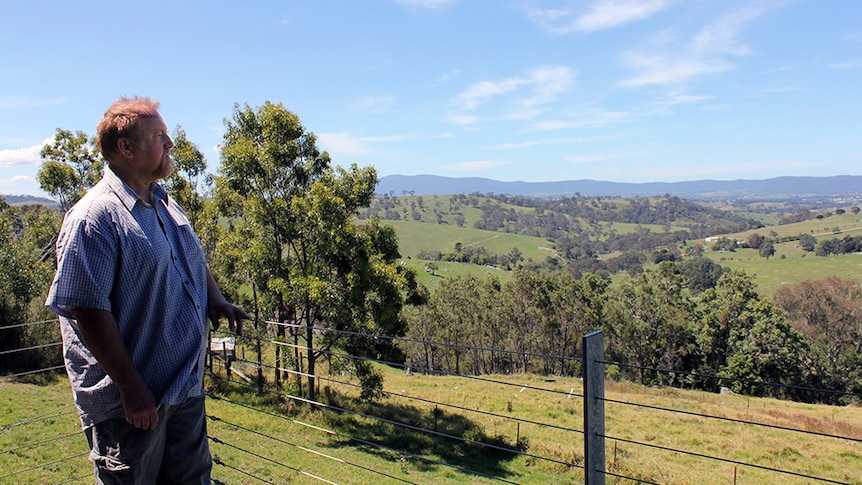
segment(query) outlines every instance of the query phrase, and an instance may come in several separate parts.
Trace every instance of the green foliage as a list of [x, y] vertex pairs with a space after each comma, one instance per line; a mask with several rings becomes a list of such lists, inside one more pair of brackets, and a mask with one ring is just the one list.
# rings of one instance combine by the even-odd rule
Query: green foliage
[[645, 272], [634, 278], [628, 279], [611, 287], [609, 301], [606, 308], [606, 328], [610, 342], [609, 353], [621, 361], [638, 366], [637, 374], [641, 383], [664, 382], [665, 374], [656, 374], [645, 368], [684, 369], [694, 350], [692, 343], [695, 330], [691, 324], [691, 304], [683, 292], [684, 279], [672, 262], [663, 262], [655, 269]]
[[[470, 275], [445, 279], [430, 298], [427, 306], [406, 311], [410, 329], [408, 336], [417, 342], [403, 344], [409, 362], [423, 368], [454, 372], [485, 373], [540, 372], [563, 375], [574, 375], [580, 367], [571, 359], [577, 355], [581, 335], [601, 326], [607, 281], [591, 275], [579, 279], [568, 273], [540, 273], [518, 269], [510, 282], [502, 284], [494, 278], [482, 281]], [[518, 353], [481, 351], [481, 349], [507, 349]], [[436, 345], [432, 342], [459, 343], [457, 347]]]
[[[20, 208], [9, 206], [0, 196], [0, 265], [3, 269], [0, 273], [0, 326], [14, 328], [2, 329], [0, 343], [1, 351], [59, 342], [59, 333], [55, 327], [38, 326], [18, 327], [13, 326], [39, 321], [45, 318], [45, 312], [40, 305], [33, 305], [34, 301], [43, 302], [54, 270], [53, 247], [61, 219], [57, 213], [42, 206], [27, 206]], [[0, 372], [30, 370], [48, 365], [56, 365], [58, 356], [56, 352], [52, 353], [37, 350], [0, 356]]]
[[[221, 277], [233, 280], [233, 287], [246, 286], [253, 289], [255, 312], [307, 327], [302, 333], [306, 348], [307, 374], [313, 376], [316, 359], [334, 345], [343, 346], [359, 355], [377, 355], [388, 350], [364, 337], [328, 333], [322, 349], [313, 347], [314, 327], [398, 336], [406, 331], [399, 312], [405, 300], [401, 290], [415, 291], [415, 280], [406, 267], [396, 264], [399, 255], [395, 231], [372, 220], [363, 225], [353, 224], [357, 211], [370, 203], [378, 179], [374, 168], [331, 168], [329, 154], [318, 150], [314, 133], [306, 132], [298, 117], [280, 105], [267, 102], [260, 108], [235, 106], [232, 120], [228, 120], [214, 196], [220, 215], [230, 222], [216, 235], [215, 261], [220, 267]], [[379, 382], [369, 368], [367, 373], [359, 372], [369, 387], [379, 386]], [[313, 377], [309, 377], [309, 399], [314, 395]]]
[[732, 337], [726, 366], [720, 371], [720, 375], [742, 380], [736, 380], [727, 384], [732, 390], [750, 395], [784, 397], [802, 396], [801, 392], [790, 388], [766, 386], [754, 383], [762, 381], [793, 386], [799, 386], [805, 384], [808, 369], [805, 363], [800, 357], [808, 354], [808, 345], [801, 334], [786, 321], [784, 313], [777, 307], [764, 300], [757, 300], [750, 305], [742, 319], [744, 327], [731, 332]]
[[862, 323], [862, 286], [856, 281], [835, 277], [816, 281], [808, 280], [791, 287], [784, 287], [778, 290], [774, 297], [775, 303], [787, 312], [789, 320], [811, 345], [810, 357], [813, 371], [810, 377], [812, 386], [846, 392], [862, 392]]
[[705, 256], [687, 258], [677, 264], [677, 268], [686, 280], [686, 286], [694, 295], [710, 288], [714, 288], [723, 273], [729, 271]]
[[204, 215], [204, 201], [213, 183], [212, 177], [206, 173], [207, 166], [205, 157], [196, 144], [188, 140], [185, 132], [181, 126], [177, 126], [172, 135], [174, 146], [171, 152], [174, 163], [174, 171], [162, 183], [169, 195], [174, 198], [183, 209], [196, 233], [201, 231], [205, 222]]
[[817, 240], [812, 234], [804, 233], [799, 235], [799, 243], [801, 248], [807, 252], [812, 252], [816, 249]]
[[761, 243], [757, 249], [760, 255], [768, 260], [772, 256], [775, 254], [776, 250], [774, 245], [771, 240], [767, 239]]
[[94, 140], [89, 140], [86, 134], [80, 130], [73, 132], [57, 128], [53, 143], [44, 145], [40, 152], [43, 163], [37, 175], [42, 189], [57, 198], [63, 211], [67, 210], [85, 194], [88, 189], [97, 183], [100, 178], [104, 161], [99, 153]]

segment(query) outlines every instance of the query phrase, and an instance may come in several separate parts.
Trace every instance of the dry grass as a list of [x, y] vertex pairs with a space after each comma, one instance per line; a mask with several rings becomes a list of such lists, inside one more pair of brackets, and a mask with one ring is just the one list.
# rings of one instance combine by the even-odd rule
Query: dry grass
[[[409, 377], [399, 369], [383, 368], [386, 390], [409, 397], [392, 396], [374, 405], [359, 405], [353, 399], [357, 388], [330, 382], [328, 391], [320, 393], [332, 404], [506, 448], [520, 447], [526, 454], [518, 455], [402, 428], [353, 414], [317, 410], [238, 387], [220, 392], [221, 399], [209, 399], [208, 411], [219, 419], [210, 423], [210, 435], [221, 440], [212, 444], [213, 454], [229, 466], [215, 465], [214, 476], [225, 483], [260, 483], [260, 478], [277, 483], [321, 483], [308, 473], [342, 484], [437, 483], [494, 483], [489, 479], [441, 464], [437, 460], [521, 484], [578, 484], [583, 482], [583, 405], [581, 380], [573, 378], [548, 378], [534, 375], [486, 376], [483, 380], [415, 374]], [[811, 479], [734, 463], [739, 462], [847, 483], [862, 484], [862, 408], [826, 406], [668, 388], [647, 388], [629, 382], [606, 382], [606, 398], [617, 402], [606, 403], [606, 436], [607, 469], [612, 473], [662, 484], [780, 483], [786, 485], [813, 483]], [[1, 382], [0, 389], [8, 423], [19, 422], [72, 402], [66, 381], [42, 386]], [[86, 448], [82, 434], [55, 446], [0, 454], [0, 475], [73, 454]], [[75, 416], [46, 420], [36, 428], [24, 426], [2, 430], [2, 451], [78, 429]], [[87, 473], [90, 466], [84, 458], [14, 476], [17, 483], [54, 483]], [[365, 445], [351, 437], [383, 444], [401, 452]], [[845, 437], [834, 438], [780, 429], [781, 427]], [[632, 483], [609, 475], [607, 483]], [[245, 406], [264, 409], [267, 413], [255, 412]]]

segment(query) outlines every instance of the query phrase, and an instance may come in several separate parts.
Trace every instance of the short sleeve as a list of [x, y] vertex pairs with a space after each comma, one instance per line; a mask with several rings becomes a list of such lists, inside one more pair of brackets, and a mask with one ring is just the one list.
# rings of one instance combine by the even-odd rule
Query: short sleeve
[[57, 243], [57, 270], [46, 301], [46, 307], [61, 316], [72, 318], [68, 310], [72, 307], [81, 307], [100, 310], [111, 311], [110, 297], [114, 284], [118, 257], [118, 238], [109, 217], [93, 220], [80, 218], [64, 221]]

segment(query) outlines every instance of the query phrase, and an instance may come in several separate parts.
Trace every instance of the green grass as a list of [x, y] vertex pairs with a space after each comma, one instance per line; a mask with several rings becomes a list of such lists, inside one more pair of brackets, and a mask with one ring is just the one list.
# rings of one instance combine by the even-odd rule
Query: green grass
[[526, 259], [542, 260], [553, 252], [549, 249], [554, 245], [547, 240], [542, 238], [475, 229], [450, 225], [397, 221], [384, 221], [395, 229], [398, 235], [399, 248], [403, 258], [416, 258], [420, 251], [433, 251], [450, 252], [454, 250], [456, 243], [460, 243], [465, 246], [483, 247], [494, 254], [503, 255], [509, 253], [514, 247], [518, 247]]
[[[831, 276], [855, 280], [862, 282], [862, 255], [858, 254], [833, 255], [821, 257], [801, 249], [796, 240], [775, 244], [776, 254], [767, 260], [757, 250], [744, 248], [731, 252], [707, 251], [703, 254], [725, 267], [735, 270], [742, 270], [755, 277], [755, 282], [761, 295], [770, 296], [781, 286], [794, 285], [806, 280], [821, 280]], [[811, 233], [819, 240], [825, 239], [862, 236], [862, 228], [857, 215], [847, 214], [820, 220], [812, 220], [794, 224], [763, 228], [753, 231], [727, 235], [744, 242], [750, 234], [756, 232], [765, 237], [770, 237], [769, 232], [774, 231], [781, 237], [797, 236], [801, 233]]]
[[[89, 450], [72, 397], [69, 383], [65, 376], [61, 376], [48, 383], [41, 385], [13, 383], [0, 379], [0, 402], [3, 418], [0, 422], [0, 483], [38, 484], [56, 483], [81, 477], [91, 477], [93, 472], [92, 465], [87, 459]], [[22, 473], [6, 476], [23, 470], [29, 470]]]
[[500, 280], [503, 284], [514, 279], [513, 272], [485, 266], [480, 266], [467, 263], [441, 262], [433, 262], [439, 267], [432, 272], [426, 270], [429, 261], [414, 259], [409, 260], [403, 260], [402, 263], [415, 270], [417, 277], [417, 281], [425, 286], [432, 292], [444, 281], [448, 278], [452, 278], [463, 277], [469, 275], [482, 279], [493, 276]]
[[[404, 428], [352, 413], [317, 410], [239, 386], [226, 386], [207, 402], [208, 413], [219, 418], [209, 422], [212, 455], [228, 466], [216, 464], [213, 476], [225, 483], [260, 483], [258, 478], [278, 483], [321, 483], [302, 473], [310, 473], [341, 484], [437, 483], [442, 484], [493, 483], [489, 480], [436, 462], [442, 462], [523, 484], [578, 484], [583, 482], [583, 448], [582, 383], [579, 379], [530, 375], [485, 376], [483, 380], [449, 376], [407, 375], [399, 369], [382, 367], [385, 389], [398, 394], [370, 406], [355, 402], [357, 388], [328, 380], [321, 383], [323, 402], [391, 420], [459, 435], [508, 448], [521, 445], [527, 454], [555, 460], [551, 461], [503, 452]], [[862, 456], [857, 445], [862, 436], [862, 408], [825, 406], [667, 388], [646, 388], [635, 384], [606, 381], [606, 397], [616, 402], [606, 403], [606, 436], [775, 468], [862, 485]], [[605, 443], [608, 471], [659, 483], [733, 483], [734, 472], [741, 483], [780, 483], [787, 485], [810, 483], [806, 479], [611, 439]], [[0, 475], [87, 451], [75, 413], [35, 424], [4, 429], [0, 452], [67, 433], [74, 435], [55, 444], [0, 454]], [[43, 386], [0, 382], [7, 425], [49, 413], [72, 403], [65, 379]], [[89, 463], [84, 456], [56, 465], [15, 475], [14, 483], [53, 483], [91, 473]], [[857, 441], [784, 431], [782, 427], [847, 437]], [[735, 421], [766, 422], [773, 427], [759, 427]], [[380, 443], [393, 449], [375, 447], [358, 440]], [[350, 382], [349, 376], [335, 375], [331, 378]], [[661, 409], [680, 410], [690, 414], [672, 413]], [[720, 416], [724, 421], [697, 415]], [[608, 483], [627, 483], [610, 478]]]
[[[397, 233], [403, 262], [417, 271], [419, 281], [432, 291], [446, 278], [470, 274], [479, 278], [494, 275], [504, 282], [512, 279], [511, 273], [503, 270], [469, 264], [436, 262], [439, 268], [432, 273], [425, 270], [427, 262], [416, 259], [421, 251], [451, 252], [458, 242], [465, 246], [482, 246], [493, 254], [504, 255], [517, 246], [527, 262], [540, 262], [555, 254], [552, 243], [545, 239], [501, 232], [472, 229], [473, 223], [481, 217], [481, 207], [488, 199], [478, 197], [476, 206], [468, 204], [453, 205], [451, 196], [427, 196], [423, 198], [422, 220], [382, 221], [393, 226]], [[807, 279], [816, 280], [832, 276], [862, 280], [859, 255], [845, 255], [822, 258], [801, 250], [796, 240], [776, 245], [776, 255], [767, 261], [755, 251], [743, 249], [728, 253], [705, 252], [707, 256], [728, 268], [742, 270], [754, 276], [760, 293], [769, 297], [781, 286], [795, 284]], [[797, 237], [801, 234], [813, 234], [818, 240], [862, 235], [862, 216], [848, 213], [784, 225], [771, 225], [760, 229], [730, 234], [726, 236], [744, 242], [754, 233], [773, 238]], [[643, 225], [614, 222], [600, 222], [597, 226], [604, 235], [612, 231], [618, 234], [628, 234], [640, 227], [649, 229], [653, 232], [662, 232], [666, 229], [660, 225]], [[415, 204], [418, 209], [418, 197], [398, 197], [396, 209], [402, 210]], [[453, 222], [456, 211], [465, 217], [465, 224], [460, 228]], [[762, 222], [776, 224], [775, 216], [760, 214]], [[506, 210], [529, 211], [533, 209], [501, 204]], [[435, 210], [441, 215], [443, 223], [438, 225]], [[685, 228], [672, 224], [669, 229], [675, 231]], [[613, 202], [621, 207], [628, 202], [621, 200]]]
[[769, 234], [774, 231], [779, 237], [794, 237], [804, 233], [811, 234], [819, 238], [824, 237], [843, 237], [848, 234], [856, 236], [862, 234], [862, 216], [849, 213], [818, 219], [812, 219], [798, 223], [782, 225], [774, 225], [738, 233], [728, 234], [727, 236], [744, 242], [753, 232], [765, 237], [774, 237]]

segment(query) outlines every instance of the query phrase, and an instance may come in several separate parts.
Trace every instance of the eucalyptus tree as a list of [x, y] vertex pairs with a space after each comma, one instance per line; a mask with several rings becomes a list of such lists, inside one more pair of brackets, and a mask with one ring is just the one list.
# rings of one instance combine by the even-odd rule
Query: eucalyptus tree
[[749, 307], [759, 300], [752, 277], [741, 271], [731, 271], [720, 276], [714, 288], [708, 288], [699, 295], [696, 311], [698, 323], [697, 341], [702, 361], [700, 371], [709, 374], [716, 374], [727, 365], [728, 356], [732, 353], [734, 343], [742, 339], [751, 326], [748, 319], [751, 315], [748, 311]]
[[[802, 385], [810, 371], [806, 362], [809, 352], [808, 343], [800, 332], [794, 329], [787, 320], [785, 312], [769, 301], [761, 298], [756, 292], [752, 277], [741, 271], [731, 271], [721, 276], [714, 288], [707, 289], [699, 295], [696, 312], [698, 346], [702, 362], [699, 371], [706, 374], [716, 374], [732, 378], [724, 383], [736, 391], [761, 395], [786, 395], [784, 388], [764, 386], [749, 381], [761, 381], [792, 385]], [[715, 389], [719, 383], [713, 382], [708, 388]]]
[[481, 374], [483, 369], [478, 359], [476, 349], [483, 346], [483, 339], [490, 315], [486, 308], [492, 297], [488, 290], [490, 288], [474, 275], [467, 275], [444, 279], [431, 297], [428, 307], [431, 319], [438, 327], [436, 334], [445, 345], [439, 349], [438, 366], [442, 366], [444, 370], [458, 374], [465, 373]]
[[[8, 350], [26, 347], [35, 347], [56, 342], [60, 337], [57, 325], [38, 325], [18, 326], [21, 324], [48, 319], [43, 303], [54, 269], [54, 261], [52, 256], [53, 242], [60, 225], [60, 214], [41, 205], [19, 207], [9, 206], [0, 195], [0, 265], [3, 269], [0, 273], [0, 350]], [[0, 354], [0, 372], [36, 368], [48, 365], [56, 365], [59, 356], [54, 348], [46, 347], [22, 353]]]
[[610, 337], [609, 347], [611, 355], [635, 367], [642, 384], [655, 379], [662, 382], [667, 374], [654, 372], [656, 368], [667, 369], [683, 369], [694, 349], [694, 336], [691, 321], [692, 305], [683, 290], [685, 281], [672, 262], [667, 261], [659, 264], [656, 269], [646, 271], [636, 277], [626, 279], [611, 287], [605, 309], [606, 328]]
[[[255, 310], [293, 324], [292, 335], [304, 348], [307, 368], [296, 376], [308, 375], [307, 395], [312, 401], [315, 396], [314, 376], [317, 359], [335, 346], [340, 346], [352, 354], [376, 356], [392, 350], [378, 340], [362, 337], [367, 334], [404, 335], [405, 329], [399, 312], [404, 303], [403, 288], [415, 282], [409, 270], [397, 264], [398, 252], [395, 231], [372, 220], [361, 226], [354, 223], [358, 209], [369, 206], [377, 183], [377, 172], [371, 167], [332, 167], [329, 154], [318, 149], [315, 135], [305, 130], [297, 115], [278, 104], [267, 102], [259, 108], [235, 105], [231, 119], [227, 120], [220, 166], [214, 192], [214, 201], [226, 223], [222, 226], [213, 260], [223, 278], [230, 279], [234, 288], [247, 287], [253, 291]], [[353, 364], [366, 387], [362, 397], [373, 397], [381, 382], [365, 359], [355, 359]]]
[[68, 130], [57, 128], [53, 142], [42, 147], [40, 154], [43, 161], [37, 176], [42, 189], [57, 199], [63, 211], [67, 210], [85, 194], [87, 190], [97, 183], [100, 178], [104, 162], [94, 140], [89, 139], [85, 133], [79, 130], [73, 133]]
[[201, 231], [205, 222], [204, 213], [204, 201], [213, 183], [212, 176], [207, 173], [207, 165], [205, 156], [196, 144], [188, 140], [185, 132], [179, 124], [173, 131], [172, 136], [174, 146], [171, 151], [174, 162], [174, 170], [162, 183], [170, 196], [174, 198], [183, 209], [196, 233]]
[[[862, 393], [862, 285], [857, 281], [832, 276], [823, 280], [815, 281], [807, 280], [793, 286], [786, 286], [777, 290], [774, 296], [774, 303], [788, 312], [788, 319], [805, 337], [809, 343], [811, 360], [814, 371], [811, 376], [811, 385], [818, 388]], [[818, 396], [824, 401], [838, 401], [824, 396]]]

